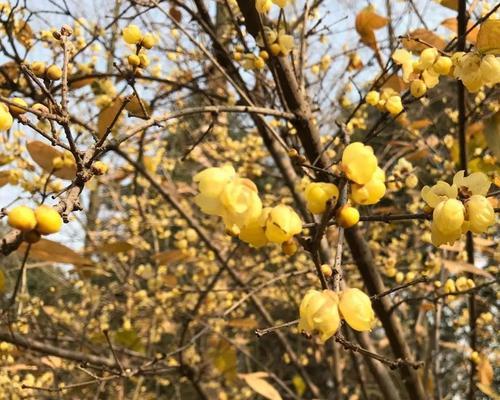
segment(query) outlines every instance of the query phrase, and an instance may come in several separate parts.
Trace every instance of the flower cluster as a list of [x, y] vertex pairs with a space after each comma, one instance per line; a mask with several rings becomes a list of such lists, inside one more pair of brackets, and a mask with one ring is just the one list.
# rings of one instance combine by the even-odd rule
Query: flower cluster
[[430, 89], [436, 86], [439, 82], [440, 75], [446, 75], [450, 74], [453, 65], [451, 57], [440, 55], [436, 48], [427, 48], [422, 51], [418, 60], [414, 59], [412, 53], [404, 49], [397, 49], [393, 54], [392, 59], [399, 65], [401, 65], [403, 72], [403, 80], [410, 83], [410, 90], [413, 96], [417, 98], [421, 97]]
[[469, 92], [477, 92], [484, 86], [492, 86], [500, 82], [500, 58], [492, 54], [481, 56], [481, 54], [474, 52], [469, 53], [459, 52], [454, 54], [452, 58], [454, 67], [454, 75], [457, 79], [461, 80]]
[[378, 108], [381, 111], [386, 111], [395, 116], [402, 112], [404, 108], [402, 102], [401, 98], [395, 90], [391, 88], [385, 88], [380, 92], [373, 90], [367, 93], [365, 100], [367, 103]]
[[285, 30], [276, 31], [268, 27], [264, 27], [264, 38], [260, 33], [255, 43], [261, 48], [257, 55], [252, 53], [243, 53], [244, 49], [240, 46], [236, 48], [236, 50], [233, 54], [233, 59], [241, 64], [244, 68], [249, 70], [256, 69], [262, 69], [265, 67], [265, 63], [269, 58], [269, 51], [274, 56], [286, 56], [293, 50], [294, 44], [294, 40], [292, 35], [286, 34]]
[[319, 333], [320, 342], [324, 342], [335, 334], [340, 325], [341, 318], [345, 320], [352, 328], [358, 331], [370, 331], [375, 321], [375, 316], [370, 299], [365, 293], [358, 289], [354, 288], [350, 288], [343, 291], [338, 294], [330, 290], [322, 290], [324, 291], [312, 290], [308, 291], [302, 300], [300, 306], [300, 317], [298, 329], [309, 334]]
[[149, 59], [145, 51], [150, 49], [156, 44], [156, 39], [153, 34], [149, 33], [143, 34], [138, 26], [131, 24], [123, 29], [122, 36], [124, 41], [128, 44], [132, 45], [136, 45], [136, 53], [130, 54], [127, 58], [128, 63], [135, 69], [139, 67], [146, 68], [150, 63]]
[[344, 151], [342, 156], [341, 169], [352, 183], [351, 188], [351, 200], [357, 204], [370, 205], [378, 203], [384, 195], [386, 190], [385, 181], [385, 173], [378, 165], [378, 161], [371, 146], [367, 146], [360, 142], [354, 142], [347, 146]]
[[431, 228], [431, 240], [436, 247], [446, 243], [453, 244], [464, 232], [485, 233], [489, 227], [495, 223], [495, 213], [493, 207], [486, 197], [491, 183], [485, 173], [477, 172], [465, 177], [465, 171], [459, 171], [454, 176], [452, 186], [443, 181], [438, 181], [433, 187], [425, 186], [421, 192], [422, 199], [433, 209], [433, 218]]
[[52, 206], [41, 205], [34, 210], [27, 206], [22, 205], [13, 208], [8, 214], [8, 224], [12, 227], [21, 231], [24, 233], [24, 239], [29, 242], [33, 243], [39, 240], [41, 235], [47, 235], [58, 232], [61, 228], [63, 222], [59, 213]]
[[232, 166], [226, 164], [225, 166], [208, 168], [195, 175], [193, 179], [198, 183], [199, 194], [194, 198], [195, 202], [205, 214], [222, 217], [228, 233], [237, 236], [243, 241], [255, 247], [260, 247], [270, 242], [280, 244], [288, 243], [296, 235], [302, 231], [302, 221], [295, 211], [289, 206], [281, 204], [271, 208], [269, 207], [263, 208], [261, 200], [258, 194], [258, 189], [251, 180], [239, 177]]

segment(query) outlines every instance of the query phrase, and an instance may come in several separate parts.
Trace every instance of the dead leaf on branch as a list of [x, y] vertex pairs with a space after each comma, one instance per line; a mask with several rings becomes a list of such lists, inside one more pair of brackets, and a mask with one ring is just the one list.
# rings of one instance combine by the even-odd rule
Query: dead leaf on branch
[[446, 46], [446, 42], [442, 38], [436, 34], [428, 30], [423, 28], [419, 28], [409, 33], [402, 41], [403, 47], [409, 51], [416, 52], [418, 53], [429, 47], [434, 47], [439, 50], [443, 50]]
[[362, 42], [374, 51], [380, 64], [382, 64], [381, 58], [375, 34], [375, 30], [385, 27], [389, 22], [388, 18], [378, 15], [374, 10], [373, 6], [369, 5], [361, 10], [356, 16], [355, 25], [356, 30], [360, 36]]
[[265, 372], [254, 372], [256, 373], [242, 374], [238, 374], [238, 377], [244, 380], [247, 385], [253, 390], [265, 398], [271, 400], [282, 400], [282, 398], [278, 391], [267, 381], [268, 380], [263, 379], [269, 377], [269, 374]]
[[[32, 244], [28, 258], [40, 261], [47, 261], [57, 263], [72, 264], [78, 267], [86, 267], [94, 265], [92, 261], [66, 246], [60, 243], [46, 239], [41, 239], [36, 243]], [[27, 247], [26, 243], [22, 243], [17, 251], [21, 254], [25, 252]]]
[[55, 176], [62, 179], [71, 180], [75, 178], [76, 174], [76, 165], [74, 162], [71, 166], [65, 165], [61, 168], [54, 170], [53, 165], [53, 160], [58, 157], [63, 158], [63, 153], [52, 146], [36, 140], [27, 143], [26, 147], [31, 157], [45, 172], [51, 173]]
[[478, 275], [491, 279], [493, 279], [493, 277], [490, 273], [471, 264], [466, 262], [461, 261], [443, 260], [443, 265], [448, 271], [452, 273], [457, 274], [465, 272], [473, 274]]

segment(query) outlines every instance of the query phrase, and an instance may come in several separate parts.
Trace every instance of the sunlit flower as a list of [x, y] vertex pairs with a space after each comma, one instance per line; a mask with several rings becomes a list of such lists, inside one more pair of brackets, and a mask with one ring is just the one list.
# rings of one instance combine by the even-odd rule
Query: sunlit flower
[[313, 334], [318, 331], [320, 335], [320, 341], [324, 342], [335, 334], [339, 327], [340, 323], [340, 319], [338, 307], [339, 300], [337, 294], [330, 290], [319, 291], [315, 290], [309, 290], [302, 300], [300, 306], [300, 318], [298, 327], [299, 331], [305, 331], [306, 333]]
[[360, 331], [370, 331], [372, 328], [375, 321], [375, 314], [373, 310], [370, 298], [362, 291], [356, 288], [350, 288], [343, 291], [340, 295], [339, 308], [343, 319], [354, 329]]

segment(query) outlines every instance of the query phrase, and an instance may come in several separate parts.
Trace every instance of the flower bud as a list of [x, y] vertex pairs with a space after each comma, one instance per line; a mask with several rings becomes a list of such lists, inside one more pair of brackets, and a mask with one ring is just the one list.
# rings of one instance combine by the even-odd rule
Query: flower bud
[[375, 314], [373, 310], [370, 298], [362, 291], [356, 288], [350, 288], [343, 291], [340, 296], [339, 308], [343, 319], [354, 329], [358, 331], [370, 331], [375, 321]]

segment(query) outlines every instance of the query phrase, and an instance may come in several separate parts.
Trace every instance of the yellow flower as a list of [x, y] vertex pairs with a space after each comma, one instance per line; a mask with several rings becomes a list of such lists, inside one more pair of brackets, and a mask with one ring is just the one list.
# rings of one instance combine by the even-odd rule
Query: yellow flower
[[421, 196], [426, 203], [432, 208], [434, 208], [441, 202], [448, 199], [456, 199], [458, 192], [456, 185], [450, 185], [443, 181], [438, 181], [433, 187], [424, 186], [421, 191]]
[[13, 118], [9, 111], [8, 106], [3, 103], [0, 103], [0, 130], [3, 131], [9, 130], [13, 123]]
[[345, 228], [349, 228], [355, 225], [359, 222], [360, 216], [359, 212], [356, 208], [348, 206], [349, 205], [344, 205], [338, 212], [336, 218], [337, 222], [341, 227]]
[[[438, 203], [435, 207], [433, 214], [433, 219], [431, 227], [431, 241], [435, 246], [439, 246], [443, 244], [452, 244], [459, 239], [462, 234], [466, 229], [465, 218], [465, 208], [462, 203], [454, 198], [448, 198]], [[444, 188], [446, 186], [440, 185]]]
[[419, 66], [421, 70], [425, 69], [431, 66], [436, 60], [439, 54], [436, 48], [426, 48], [421, 52], [420, 57], [420, 64]]
[[375, 314], [373, 310], [370, 298], [362, 291], [356, 288], [350, 288], [345, 290], [340, 295], [339, 308], [343, 319], [354, 329], [358, 331], [370, 331], [375, 321]]
[[320, 214], [325, 212], [327, 203], [328, 201], [332, 201], [332, 205], [335, 205], [339, 195], [339, 191], [336, 185], [331, 183], [319, 182], [312, 182], [306, 187], [304, 195], [307, 203], [307, 207], [310, 212], [314, 214]]
[[500, 58], [496, 57], [490, 54], [483, 57], [480, 64], [480, 71], [483, 83], [490, 85], [494, 85], [500, 82]]
[[456, 288], [455, 283], [453, 280], [454, 279], [449, 278], [445, 283], [444, 288], [444, 292], [447, 293], [451, 293], [456, 292]]
[[226, 185], [236, 177], [236, 173], [233, 167], [229, 165], [224, 165], [226, 166], [208, 168], [195, 175], [193, 179], [198, 185], [199, 194], [194, 199], [195, 203], [200, 207], [203, 212], [209, 215], [215, 215], [222, 216], [222, 205], [219, 198]]
[[265, 230], [266, 230], [266, 224], [271, 208], [267, 207], [262, 210], [261, 215], [257, 218], [251, 221], [246, 225], [241, 228], [239, 235], [240, 240], [245, 242], [256, 248], [266, 245], [269, 241], [267, 238]]
[[373, 91], [368, 92], [365, 99], [367, 103], [373, 106], [375, 106], [379, 103], [380, 99], [380, 95], [379, 92], [375, 91], [371, 90]]
[[481, 172], [476, 172], [469, 175], [465, 178], [465, 171], [461, 170], [456, 173], [453, 179], [453, 185], [458, 189], [462, 188], [463, 191], [464, 187], [471, 195], [477, 195], [486, 196], [489, 190], [491, 183], [487, 175]]
[[272, 0], [273, 3], [277, 5], [281, 8], [283, 8], [290, 3], [291, 0]]
[[264, 14], [269, 12], [272, 6], [272, 1], [270, 0], [256, 0], [256, 7], [257, 11]]
[[465, 204], [466, 211], [468, 222], [468, 228], [471, 232], [478, 233], [485, 233], [489, 227], [495, 223], [495, 212], [491, 204], [486, 197], [479, 195], [472, 195]]
[[456, 78], [461, 80], [469, 92], [477, 92], [483, 85], [483, 78], [480, 70], [481, 58], [479, 54], [473, 53], [460, 53], [452, 58], [455, 64], [454, 75]]
[[241, 178], [237, 178], [226, 184], [220, 196], [220, 202], [222, 206], [222, 210], [221, 215], [227, 228], [232, 228], [234, 225], [240, 228], [259, 217], [262, 211], [262, 204], [258, 194], [257, 188], [253, 182], [247, 179]]
[[280, 32], [279, 36], [278, 37], [278, 43], [280, 47], [280, 50], [283, 55], [288, 55], [292, 50], [294, 46], [294, 41], [293, 36]]
[[398, 114], [403, 111], [403, 107], [401, 99], [402, 98], [398, 95], [394, 95], [390, 97], [386, 100], [385, 106], [386, 110], [393, 116]]
[[402, 66], [403, 72], [403, 79], [405, 82], [409, 82], [409, 78], [413, 71], [413, 58], [411, 53], [404, 49], [398, 49], [393, 53], [392, 58], [397, 64]]
[[34, 213], [37, 221], [36, 229], [39, 233], [43, 235], [47, 235], [58, 232], [61, 228], [63, 221], [59, 213], [51, 206], [41, 205], [35, 209]]
[[439, 56], [436, 61], [432, 67], [433, 71], [437, 74], [442, 75], [448, 75], [450, 72], [451, 68], [453, 64], [451, 58], [446, 56]]
[[310, 334], [318, 331], [320, 335], [320, 341], [324, 342], [335, 334], [339, 327], [340, 321], [338, 306], [339, 301], [336, 293], [330, 290], [319, 291], [315, 290], [309, 290], [302, 300], [300, 306], [300, 318], [298, 327], [299, 331], [304, 331]]
[[378, 203], [384, 195], [386, 190], [385, 181], [385, 174], [383, 170], [378, 166], [370, 181], [363, 185], [359, 185], [354, 183], [351, 187], [351, 199], [358, 204], [369, 205]]
[[342, 157], [342, 163], [341, 168], [349, 179], [354, 182], [360, 184], [365, 184], [371, 179], [377, 168], [377, 159], [373, 152], [372, 146], [367, 146], [360, 142], [355, 142], [348, 145], [344, 150]]
[[30, 207], [21, 205], [13, 208], [8, 214], [8, 224], [12, 227], [20, 230], [26, 232], [30, 231], [34, 229], [37, 223], [34, 211]]
[[259, 47], [265, 47], [267, 43], [267, 45], [271, 45], [277, 41], [278, 37], [278, 33], [274, 30], [266, 26], [265, 28], [264, 26], [264, 33], [265, 41], [260, 32], [257, 38], [256, 37], [256, 42]]
[[416, 79], [411, 82], [411, 84], [410, 88], [412, 96], [416, 97], [417, 98], [421, 97], [426, 94], [427, 88], [427, 87], [424, 81], [420, 79]]
[[446, 235], [460, 230], [465, 219], [465, 207], [459, 200], [453, 199], [448, 199], [438, 204], [434, 210], [433, 215], [433, 224], [437, 230]]
[[427, 88], [431, 89], [438, 85], [439, 81], [439, 75], [432, 70], [433, 69], [427, 69], [422, 72], [422, 78]]
[[266, 235], [269, 241], [280, 244], [291, 239], [295, 235], [302, 231], [302, 221], [295, 211], [291, 207], [284, 205], [279, 205], [271, 209], [266, 224]]
[[123, 31], [122, 35], [125, 42], [129, 44], [135, 44], [139, 43], [142, 39], [142, 35], [141, 31], [139, 27], [133, 24], [131, 24], [124, 28]]

